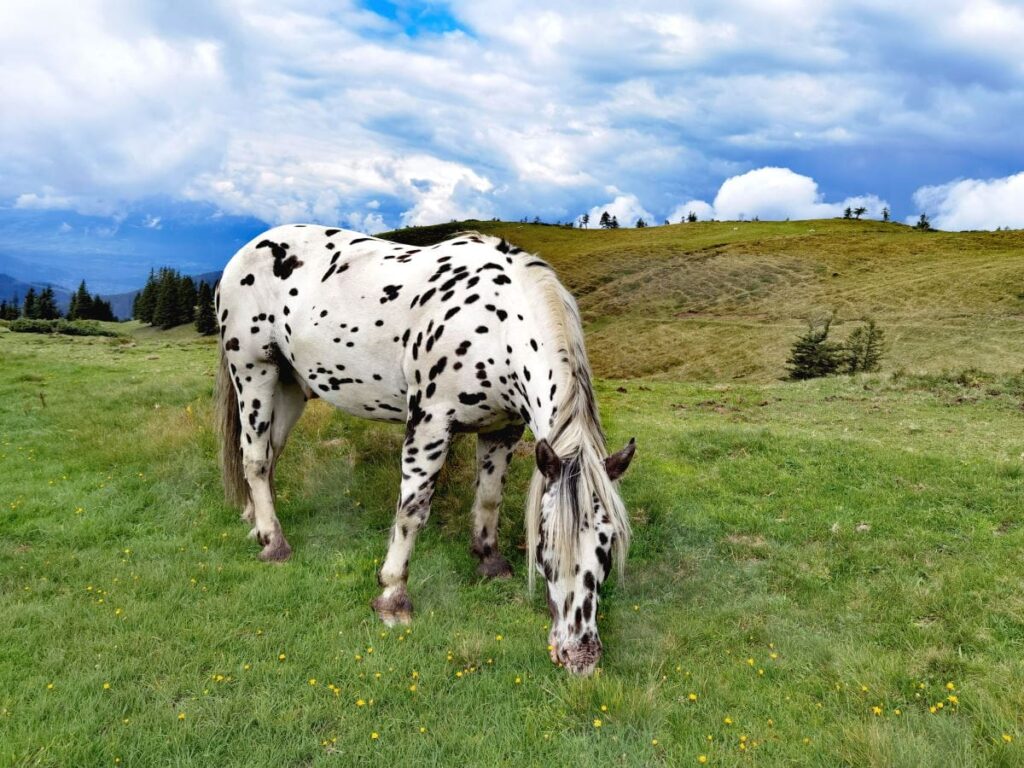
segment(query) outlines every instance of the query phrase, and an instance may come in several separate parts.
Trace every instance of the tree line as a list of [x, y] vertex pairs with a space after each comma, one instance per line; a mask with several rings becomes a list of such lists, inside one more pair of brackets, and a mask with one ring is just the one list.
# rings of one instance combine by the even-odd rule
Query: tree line
[[37, 320], [54, 320], [58, 319], [116, 321], [110, 302], [103, 300], [99, 294], [90, 295], [84, 279], [76, 292], [72, 295], [67, 313], [61, 313], [52, 287], [48, 286], [37, 293], [34, 287], [30, 287], [22, 302], [15, 296], [10, 302], [6, 300], [0, 301], [0, 319], [11, 320], [22, 318]]
[[132, 314], [133, 318], [147, 324], [166, 329], [193, 322], [200, 334], [209, 335], [217, 331], [213, 287], [204, 280], [197, 285], [190, 276], [183, 276], [172, 268], [164, 267], [157, 270], [152, 270], [144, 287], [133, 300]]

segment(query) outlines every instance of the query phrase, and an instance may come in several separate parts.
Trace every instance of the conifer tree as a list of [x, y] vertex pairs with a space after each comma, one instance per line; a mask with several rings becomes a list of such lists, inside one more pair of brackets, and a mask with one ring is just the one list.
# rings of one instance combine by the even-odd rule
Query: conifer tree
[[153, 314], [152, 324], [164, 329], [168, 329], [180, 323], [182, 313], [179, 303], [180, 294], [178, 274], [169, 268], [165, 268], [160, 270], [160, 276], [158, 280], [157, 296]]
[[93, 300], [87, 289], [85, 280], [82, 280], [78, 289], [72, 296], [71, 302], [68, 313], [68, 319], [93, 319]]
[[179, 315], [177, 324], [192, 323], [195, 318], [195, 309], [197, 301], [197, 290], [193, 279], [189, 276], [182, 277], [178, 276], [178, 301]]
[[198, 332], [203, 335], [211, 335], [217, 332], [217, 322], [214, 304], [213, 292], [210, 285], [204, 281], [199, 284], [195, 325]]
[[50, 320], [60, 318], [60, 313], [56, 303], [54, 292], [52, 287], [48, 286], [40, 292], [37, 302], [37, 315], [39, 319]]
[[828, 339], [832, 318], [830, 317], [819, 324], [809, 322], [807, 331], [793, 344], [787, 363], [790, 378], [796, 380], [810, 379], [829, 375], [836, 372], [842, 362], [842, 346]]
[[151, 270], [145, 286], [136, 296], [133, 302], [133, 318], [145, 323], [153, 324], [153, 320], [158, 290], [157, 278], [155, 272]]
[[25, 318], [34, 319], [38, 319], [38, 298], [34, 287], [30, 287], [25, 297], [22, 308], [22, 314]]

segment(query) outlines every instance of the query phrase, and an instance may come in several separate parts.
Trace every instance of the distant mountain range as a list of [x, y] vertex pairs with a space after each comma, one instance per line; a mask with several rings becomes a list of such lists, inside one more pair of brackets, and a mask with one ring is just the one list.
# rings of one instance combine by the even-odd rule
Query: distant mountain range
[[24, 300], [26, 294], [30, 288], [34, 288], [37, 294], [43, 289], [49, 286], [53, 289], [56, 302], [62, 312], [66, 313], [73, 291], [58, 285], [47, 283], [29, 283], [21, 281], [9, 275], [0, 273], [0, 299], [10, 301], [16, 298], [19, 304]]
[[[19, 280], [9, 275], [0, 273], [0, 299], [9, 301], [15, 298], [21, 303], [30, 288], [34, 288], [37, 293], [48, 286], [53, 289], [58, 308], [64, 313], [68, 309], [73, 290], [61, 286], [45, 283], [30, 283]], [[126, 320], [131, 318], [133, 300], [143, 288], [138, 289], [130, 292], [106, 295], [100, 295], [103, 299], [110, 302], [113, 313], [119, 320]], [[215, 271], [191, 276], [197, 285], [204, 281], [213, 286], [220, 278], [222, 271]]]

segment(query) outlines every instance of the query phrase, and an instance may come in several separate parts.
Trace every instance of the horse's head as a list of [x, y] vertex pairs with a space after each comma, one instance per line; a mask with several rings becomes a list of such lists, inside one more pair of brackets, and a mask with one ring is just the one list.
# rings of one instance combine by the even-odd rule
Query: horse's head
[[536, 445], [537, 471], [532, 492], [539, 514], [533, 523], [534, 545], [532, 551], [537, 571], [546, 581], [548, 603], [552, 621], [549, 639], [551, 659], [576, 674], [590, 675], [603, 652], [596, 622], [600, 587], [610, 573], [614, 555], [618, 557], [620, 570], [628, 547], [630, 531], [625, 509], [614, 483], [627, 469], [635, 451], [633, 439], [624, 449], [602, 460], [585, 452], [561, 459], [545, 439]]

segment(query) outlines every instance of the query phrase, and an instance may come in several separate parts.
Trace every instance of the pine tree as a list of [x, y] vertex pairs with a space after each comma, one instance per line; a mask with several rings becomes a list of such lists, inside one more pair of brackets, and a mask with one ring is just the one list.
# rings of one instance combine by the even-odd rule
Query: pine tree
[[689, 223], [695, 223], [698, 221], [698, 217], [696, 213], [690, 210], [685, 220]]
[[844, 353], [843, 370], [847, 373], [868, 372], [877, 370], [879, 366], [884, 350], [884, 332], [878, 327], [873, 319], [869, 319], [865, 324], [853, 330], [844, 345]]
[[601, 215], [599, 222], [599, 226], [606, 229], [610, 227], [611, 218], [608, 212], [604, 211]]
[[642, 217], [638, 218], [638, 219], [636, 223], [636, 227], [639, 228], [643, 228], [648, 226], [645, 220]]
[[856, 219], [860, 219], [863, 214], [867, 212], [867, 208], [863, 206], [859, 206], [852, 211]]
[[157, 278], [155, 273], [152, 269], [144, 287], [138, 294], [133, 301], [133, 318], [145, 323], [153, 324], [154, 320], [154, 314], [158, 290]]
[[78, 289], [72, 297], [68, 313], [68, 319], [93, 319], [93, 315], [92, 298], [87, 289], [85, 280], [82, 280]]
[[585, 213], [580, 217], [580, 221], [583, 228], [587, 228], [590, 220], [589, 213]]
[[179, 324], [182, 313], [179, 303], [180, 294], [178, 274], [169, 268], [165, 268], [160, 270], [160, 276], [158, 281], [157, 296], [153, 314], [152, 324], [167, 329]]
[[34, 287], [30, 287], [26, 294], [22, 308], [22, 314], [25, 318], [34, 319], [38, 319], [38, 298]]
[[925, 213], [921, 213], [918, 222], [914, 226], [915, 229], [922, 231], [931, 231], [932, 229], [929, 218]]
[[98, 293], [91, 298], [91, 319], [102, 321], [116, 321], [116, 317], [114, 316], [110, 302], [103, 300]]
[[848, 206], [849, 207], [846, 207], [843, 214], [843, 218], [846, 219], [851, 219], [852, 217], [852, 208]]
[[56, 303], [55, 296], [52, 287], [48, 286], [40, 292], [37, 303], [37, 315], [39, 319], [50, 320], [60, 318], [60, 313]]
[[21, 313], [21, 303], [16, 293], [10, 302], [4, 302], [6, 308], [0, 316], [0, 319], [9, 320], [17, 319]]
[[195, 325], [197, 331], [203, 335], [211, 335], [217, 332], [218, 325], [214, 305], [213, 292], [209, 284], [204, 281], [199, 284]]
[[195, 309], [197, 301], [197, 290], [193, 279], [189, 276], [179, 277], [178, 288], [179, 293], [178, 300], [179, 315], [177, 324], [192, 323], [195, 318]]
[[796, 380], [810, 379], [829, 375], [836, 372], [842, 362], [842, 346], [828, 340], [832, 317], [819, 324], [808, 322], [808, 330], [793, 344], [787, 363], [790, 378]]
[[887, 206], [883, 208], [882, 214], [882, 218], [883, 222], [890, 222], [890, 210]]
[[616, 216], [614, 214], [611, 218], [608, 228], [615, 229], [619, 228], [619, 223]]

